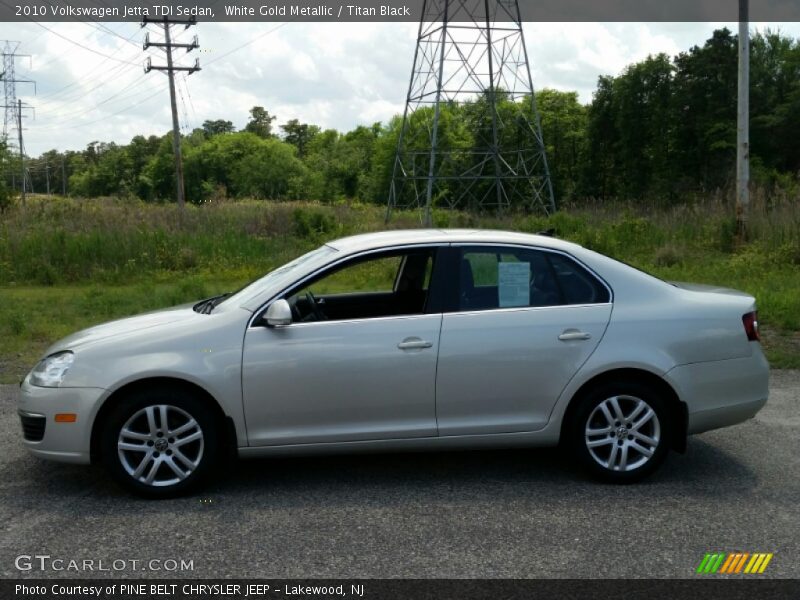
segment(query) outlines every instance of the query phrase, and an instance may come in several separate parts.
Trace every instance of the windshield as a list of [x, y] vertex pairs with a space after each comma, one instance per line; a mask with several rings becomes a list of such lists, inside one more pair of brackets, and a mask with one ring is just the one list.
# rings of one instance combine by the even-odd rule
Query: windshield
[[325, 245], [299, 257], [288, 263], [270, 272], [266, 275], [248, 284], [219, 303], [219, 306], [226, 305], [231, 306], [248, 304], [253, 300], [268, 294], [271, 289], [289, 284], [306, 272], [310, 271], [327, 262], [330, 255], [338, 252], [334, 248]]

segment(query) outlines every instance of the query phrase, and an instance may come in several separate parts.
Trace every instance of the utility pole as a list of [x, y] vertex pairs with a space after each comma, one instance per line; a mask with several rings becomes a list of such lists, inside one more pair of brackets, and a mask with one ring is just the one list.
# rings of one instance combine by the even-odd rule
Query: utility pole
[[65, 162], [64, 157], [62, 154], [61, 162], [62, 184], [62, 196], [66, 197], [66, 185]]
[[50, 197], [51, 192], [50, 191], [50, 183], [49, 168], [49, 164], [47, 158], [45, 158], [45, 163], [46, 185], [46, 192], [48, 197]]
[[21, 173], [22, 177], [21, 182], [21, 198], [23, 205], [26, 203], [26, 176], [25, 161], [23, 141], [22, 116], [22, 101], [18, 99], [17, 116], [18, 123], [17, 121], [19, 148], [19, 152], [21, 164]]
[[750, 175], [749, 162], [749, 56], [749, 19], [748, 0], [739, 0], [738, 73], [737, 133], [737, 170], [736, 193], [736, 213], [738, 237], [740, 241], [746, 241], [750, 205], [749, 182]]
[[[24, 205], [26, 199], [26, 189], [27, 173], [25, 163], [25, 155], [23, 138], [22, 115], [23, 109], [32, 109], [32, 106], [23, 106], [21, 99], [18, 99], [14, 105], [14, 112], [15, 124], [17, 131], [18, 137], [17, 137], [22, 179], [21, 180], [21, 200]], [[12, 172], [12, 190], [14, 186], [14, 177]]]
[[167, 66], [154, 66], [148, 57], [145, 67], [145, 73], [155, 70], [166, 72], [168, 76], [173, 129], [173, 149], [175, 160], [177, 202], [181, 211], [185, 210], [185, 197], [182, 158], [180, 129], [178, 117], [174, 75], [176, 71], [183, 71], [191, 74], [200, 70], [199, 59], [195, 60], [194, 66], [190, 67], [175, 66], [173, 60], [173, 48], [183, 48], [188, 52], [199, 47], [197, 35], [190, 43], [172, 43], [170, 25], [184, 25], [186, 29], [196, 23], [196, 19], [181, 20], [164, 18], [161, 21], [156, 21], [145, 18], [143, 22], [143, 26], [149, 23], [160, 25], [164, 31], [164, 42], [150, 42], [149, 33], [145, 36], [143, 48], [156, 47], [161, 48], [166, 52]]

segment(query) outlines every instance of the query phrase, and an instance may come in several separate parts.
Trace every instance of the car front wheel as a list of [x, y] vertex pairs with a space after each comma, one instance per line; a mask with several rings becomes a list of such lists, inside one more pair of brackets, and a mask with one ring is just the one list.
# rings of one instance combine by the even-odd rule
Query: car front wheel
[[669, 412], [663, 399], [656, 392], [641, 384], [620, 382], [615, 384], [606, 384], [591, 392], [580, 405], [572, 424], [571, 443], [579, 459], [592, 474], [604, 480], [617, 483], [638, 481], [650, 474], [663, 462], [668, 451], [671, 428]]
[[158, 498], [180, 495], [194, 489], [209, 475], [218, 454], [218, 438], [213, 415], [206, 405], [180, 389], [143, 391], [125, 398], [113, 410], [103, 430], [102, 443], [102, 458], [112, 477], [127, 489], [142, 496]]

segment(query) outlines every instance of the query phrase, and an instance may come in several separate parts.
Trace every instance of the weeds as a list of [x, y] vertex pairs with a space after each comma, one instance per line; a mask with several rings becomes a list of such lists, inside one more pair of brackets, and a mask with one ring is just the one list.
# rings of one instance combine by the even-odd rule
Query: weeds
[[[9, 206], [0, 216], [0, 381], [17, 380], [48, 345], [63, 335], [95, 323], [232, 290], [332, 238], [386, 228], [384, 207], [354, 203], [339, 203], [324, 206], [312, 203], [273, 203], [261, 201], [217, 202], [188, 207], [182, 218], [173, 205], [111, 199], [49, 199], [33, 196], [25, 207]], [[800, 204], [790, 198], [755, 194], [748, 227], [749, 243], [736, 247], [733, 207], [718, 197], [671, 206], [599, 202], [565, 207], [553, 216], [509, 215], [500, 218], [434, 209], [433, 218], [437, 227], [475, 227], [533, 232], [555, 229], [556, 235], [625, 261], [665, 279], [702, 282], [745, 290], [757, 298], [768, 353], [775, 366], [800, 366]], [[390, 228], [412, 228], [421, 226], [418, 212], [394, 212]]]

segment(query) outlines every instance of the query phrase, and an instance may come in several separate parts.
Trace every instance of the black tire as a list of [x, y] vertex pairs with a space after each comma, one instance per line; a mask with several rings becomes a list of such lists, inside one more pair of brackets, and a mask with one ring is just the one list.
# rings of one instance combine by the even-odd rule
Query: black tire
[[[112, 478], [128, 491], [146, 498], [165, 498], [183, 495], [195, 490], [205, 482], [219, 464], [221, 439], [221, 433], [216, 424], [218, 419], [207, 403], [183, 389], [168, 387], [138, 390], [120, 399], [112, 409], [102, 426], [100, 449], [102, 461]], [[155, 441], [126, 438], [130, 443], [148, 445], [148, 450], [125, 451], [118, 448], [122, 429], [127, 425], [127, 430], [146, 434], [148, 430], [147, 408], [167, 405], [167, 432], [157, 431], [160, 435]], [[187, 416], [195, 421], [196, 426], [174, 437], [168, 435], [175, 422], [175, 431], [179, 431], [181, 419], [190, 426]], [[129, 470], [137, 464], [139, 458], [150, 461], [138, 479]], [[153, 485], [141, 481], [158, 459]], [[161, 429], [161, 410], [153, 408], [154, 422], [157, 428]], [[178, 453], [197, 465], [192, 468], [178, 460]], [[182, 480], [169, 465], [169, 460], [180, 470], [186, 474]], [[196, 437], [199, 429], [200, 435], [198, 440], [185, 442], [191, 436]], [[176, 481], [169, 484], [170, 472]]]
[[[568, 425], [567, 444], [583, 467], [595, 478], [612, 483], [633, 483], [641, 480], [657, 469], [666, 458], [673, 433], [673, 421], [666, 401], [656, 390], [639, 382], [611, 381], [599, 385], [580, 398]], [[612, 398], [618, 398], [617, 405], [629, 414], [640, 405], [636, 401], [643, 401], [646, 407], [630, 423], [625, 420], [618, 420], [612, 405]], [[651, 418], [636, 429], [627, 429], [627, 425], [636, 425], [637, 420], [648, 414], [647, 407], [653, 410], [655, 419]], [[586, 435], [590, 424], [592, 431], [600, 431], [607, 427], [612, 429], [607, 434]], [[626, 459], [631, 458], [625, 470], [620, 469], [624, 447]], [[601, 404], [605, 405], [614, 421], [610, 424]], [[652, 440], [657, 439], [657, 444], [641, 441], [640, 434]], [[588, 442], [599, 444], [590, 450]], [[638, 451], [637, 446], [652, 453]]]

